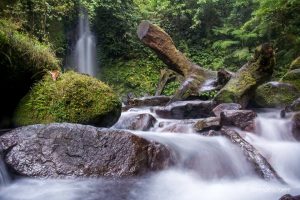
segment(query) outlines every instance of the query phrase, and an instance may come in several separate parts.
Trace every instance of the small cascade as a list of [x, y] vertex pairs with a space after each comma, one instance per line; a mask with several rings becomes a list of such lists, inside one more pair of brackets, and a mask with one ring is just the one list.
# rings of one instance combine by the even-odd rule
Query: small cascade
[[2, 159], [2, 156], [0, 156], [0, 187], [3, 186], [7, 185], [10, 181], [10, 177], [9, 176], [4, 163]]
[[73, 54], [73, 61], [76, 68], [78, 72], [88, 74], [92, 76], [96, 76], [96, 69], [97, 65], [96, 60], [96, 42], [95, 37], [91, 31], [90, 28], [89, 20], [87, 12], [83, 9], [80, 16], [79, 15], [78, 34], [78, 41], [77, 39], [75, 50]]

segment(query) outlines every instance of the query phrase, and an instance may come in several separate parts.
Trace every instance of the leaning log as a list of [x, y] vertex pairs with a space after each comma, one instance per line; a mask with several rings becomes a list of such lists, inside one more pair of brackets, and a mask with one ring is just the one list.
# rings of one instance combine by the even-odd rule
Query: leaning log
[[150, 47], [165, 64], [172, 70], [184, 76], [184, 80], [182, 84], [173, 97], [172, 102], [178, 100], [184, 99], [191, 95], [197, 95], [202, 85], [208, 77], [216, 76], [216, 73], [205, 69], [196, 64], [192, 62], [182, 53], [176, 48], [172, 39], [165, 31], [158, 26], [150, 23], [149, 21], [142, 21], [139, 26], [137, 32], [139, 38], [146, 46]]
[[255, 170], [259, 176], [268, 181], [277, 181], [285, 184], [285, 181], [279, 176], [275, 170], [263, 156], [256, 150], [254, 146], [253, 146], [245, 140], [234, 130], [227, 127], [223, 126], [221, 130], [222, 135], [223, 135], [228, 138], [231, 142], [240, 147], [250, 163], [253, 165]]
[[216, 102], [221, 103], [238, 103], [245, 107], [246, 107], [251, 97], [253, 97], [254, 91], [257, 87], [259, 85], [267, 81], [271, 78], [273, 72], [273, 68], [275, 63], [275, 54], [273, 48], [270, 44], [266, 43], [256, 48], [255, 54], [253, 59], [243, 66], [229, 81], [218, 93], [215, 98]]

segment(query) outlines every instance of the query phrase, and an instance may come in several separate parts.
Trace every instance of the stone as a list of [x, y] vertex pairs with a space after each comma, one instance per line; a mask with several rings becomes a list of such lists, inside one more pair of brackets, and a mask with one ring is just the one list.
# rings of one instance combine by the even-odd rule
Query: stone
[[169, 119], [190, 119], [203, 118], [212, 116], [212, 110], [215, 104], [211, 101], [201, 101], [197, 100], [195, 101], [179, 101], [172, 103], [169, 105], [165, 107], [158, 107], [152, 108], [151, 112], [152, 111], [155, 112], [159, 117]]
[[287, 194], [283, 196], [278, 200], [300, 200], [300, 195], [295, 196], [289, 195], [291, 194]]
[[137, 114], [127, 113], [123, 113], [120, 118], [118, 122], [112, 128], [121, 129], [136, 130], [145, 131], [149, 130], [152, 126], [153, 127], [157, 120], [150, 114], [145, 113], [143, 114]]
[[213, 113], [214, 113], [216, 117], [220, 117], [221, 112], [225, 111], [226, 110], [238, 110], [242, 109], [242, 106], [240, 104], [234, 103], [223, 103], [221, 104], [220, 104], [213, 109]]
[[118, 121], [121, 114], [121, 103], [117, 94], [107, 85], [95, 78], [87, 75], [77, 73], [69, 70], [68, 72], [61, 74], [55, 82], [50, 75], [44, 77], [44, 79], [34, 86], [31, 90], [21, 101], [18, 106], [14, 115], [14, 121], [17, 126], [22, 126], [36, 124], [43, 124], [67, 122], [98, 126], [99, 127], [109, 127]]
[[136, 107], [142, 107], [159, 106], [164, 106], [169, 102], [171, 98], [167, 96], [151, 96], [147, 97], [137, 98], [128, 99], [126, 103], [125, 101], [125, 105], [122, 110], [125, 111], [131, 108]]
[[291, 104], [294, 100], [298, 98], [300, 94], [298, 89], [294, 86], [290, 84], [281, 82], [268, 82], [258, 87], [255, 92], [255, 96], [254, 100], [257, 105], [261, 107], [268, 108], [275, 108], [284, 107]]
[[258, 175], [268, 181], [277, 181], [281, 183], [285, 183], [285, 182], [277, 173], [274, 169], [268, 162], [258, 151], [255, 147], [245, 140], [235, 131], [234, 130], [227, 127], [222, 127], [221, 131], [222, 135], [223, 135], [229, 139], [232, 143], [240, 147], [244, 154], [247, 158], [248, 160], [253, 166]]
[[300, 97], [294, 101], [289, 107], [290, 110], [294, 112], [300, 111]]
[[59, 124], [55, 123], [47, 125], [34, 125], [18, 128], [7, 133], [0, 137], [0, 149], [4, 156], [4, 160], [10, 170], [21, 176], [52, 178], [85, 177], [99, 177], [103, 176], [116, 177], [142, 175], [148, 172], [164, 169], [173, 164], [172, 154], [166, 146], [155, 142], [148, 141], [127, 131], [101, 128], [97, 128], [92, 126], [65, 123]]
[[221, 125], [231, 126], [235, 126], [243, 130], [250, 131], [254, 131], [254, 121], [257, 116], [257, 115], [254, 111], [250, 110], [226, 110], [222, 112], [220, 116], [221, 118]]
[[282, 82], [287, 83], [288, 83], [294, 86], [300, 91], [300, 68], [298, 69], [296, 69], [292, 70], [285, 74], [281, 80]]
[[220, 118], [216, 117], [208, 117], [210, 118], [205, 118], [197, 120], [195, 124], [193, 126], [194, 130], [197, 131], [201, 131], [209, 129], [215, 129], [220, 127]]

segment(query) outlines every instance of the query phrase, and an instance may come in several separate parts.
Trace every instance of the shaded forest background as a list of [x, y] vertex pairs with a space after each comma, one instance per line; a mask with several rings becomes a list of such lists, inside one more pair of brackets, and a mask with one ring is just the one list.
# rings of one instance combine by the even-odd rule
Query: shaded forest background
[[[49, 44], [60, 59], [63, 65], [68, 65], [67, 59], [74, 46], [74, 41], [77, 37], [76, 28], [81, 7], [86, 8], [89, 14], [92, 29], [97, 38], [99, 73], [99, 78], [109, 84], [121, 95], [132, 93], [137, 96], [148, 94], [154, 94], [161, 70], [164, 66], [148, 48], [144, 47], [137, 37], [136, 30], [139, 23], [146, 19], [162, 27], [170, 34], [178, 48], [183, 52], [194, 62], [211, 69], [216, 70], [223, 68], [234, 71], [240, 68], [250, 57], [257, 45], [266, 42], [271, 42], [276, 50], [276, 69], [272, 79], [277, 79], [286, 73], [292, 60], [299, 56], [300, 48], [300, 0], [164, 0], [48, 0], [0, 0], [0, 17], [13, 23], [21, 30], [36, 38], [40, 41]], [[164, 94], [170, 95], [180, 83], [172, 82], [164, 89]]]

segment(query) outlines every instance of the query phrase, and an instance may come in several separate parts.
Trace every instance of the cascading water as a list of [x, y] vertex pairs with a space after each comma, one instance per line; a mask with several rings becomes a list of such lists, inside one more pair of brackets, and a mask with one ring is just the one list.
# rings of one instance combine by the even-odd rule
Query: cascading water
[[80, 16], [79, 15], [79, 20], [78, 29], [79, 37], [76, 43], [75, 51], [73, 54], [73, 61], [76, 68], [78, 72], [88, 74], [92, 76], [96, 76], [96, 69], [97, 65], [96, 60], [96, 42], [95, 37], [91, 31], [90, 28], [89, 20], [87, 12], [83, 10]]
[[[268, 160], [278, 173], [287, 183], [286, 185], [276, 182], [267, 182], [258, 177], [254, 170], [239, 148], [222, 136], [207, 137], [193, 133], [188, 124], [185, 131], [189, 134], [179, 134], [165, 132], [164, 126], [178, 125], [180, 120], [170, 120], [160, 119], [154, 115], [157, 119], [156, 126], [150, 131], [138, 131], [134, 133], [149, 140], [154, 140], [166, 145], [175, 152], [178, 158], [177, 163], [173, 168], [150, 174], [144, 177], [113, 179], [106, 178], [100, 179], [58, 180], [39, 180], [25, 179], [17, 181], [0, 190], [0, 200], [38, 200], [42, 199], [71, 200], [83, 199], [96, 200], [102, 199], [111, 200], [197, 200], [201, 199], [208, 200], [277, 200], [283, 195], [288, 193], [294, 195], [300, 194], [300, 162], [299, 158], [300, 152], [300, 144], [294, 140], [290, 132], [289, 125], [290, 121], [286, 119], [278, 119], [278, 112], [259, 114], [256, 124], [258, 130], [256, 134], [250, 133], [245, 133], [245, 139], [256, 147]], [[123, 113], [121, 119], [122, 123], [127, 123], [125, 118], [133, 114], [151, 113], [149, 109], [135, 109]]]

